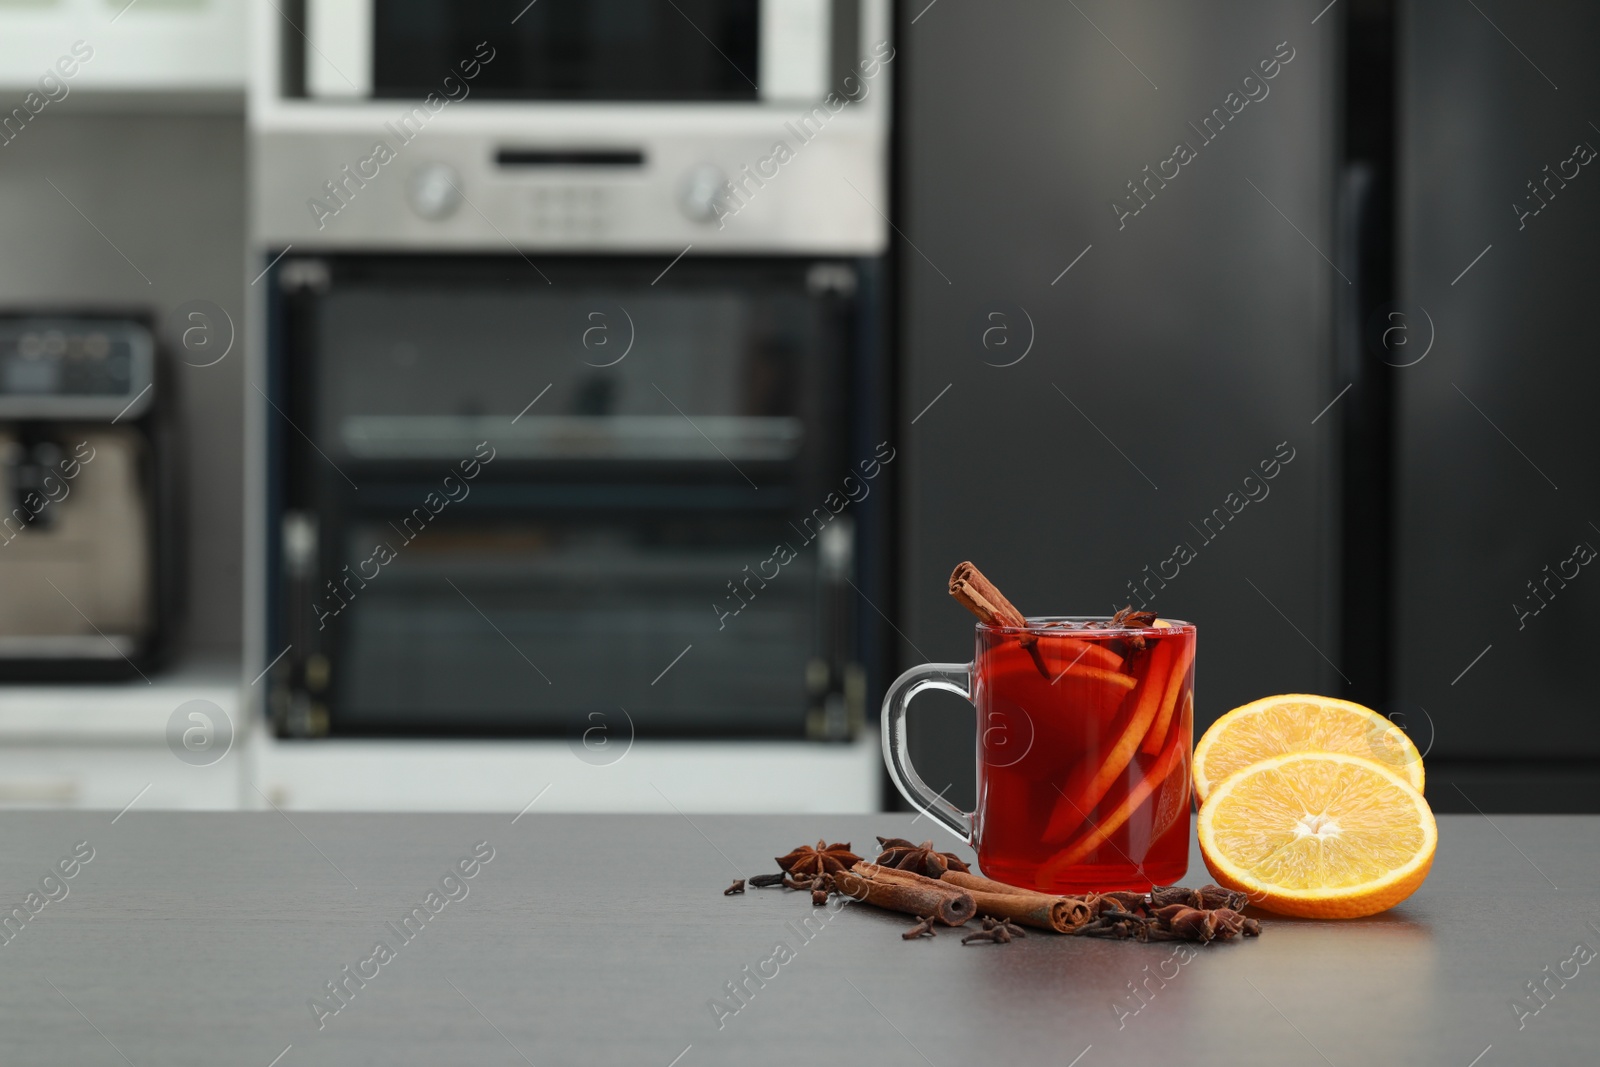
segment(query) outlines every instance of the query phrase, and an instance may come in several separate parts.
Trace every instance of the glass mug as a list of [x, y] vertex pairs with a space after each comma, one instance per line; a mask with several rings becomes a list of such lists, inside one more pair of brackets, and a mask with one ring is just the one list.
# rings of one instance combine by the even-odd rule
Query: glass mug
[[[882, 720], [884, 756], [890, 775], [906, 799], [975, 849], [984, 874], [1010, 884], [1058, 893], [1121, 889], [1143, 890], [1181, 880], [1189, 857], [1195, 625], [1165, 619], [1145, 628], [1089, 628], [1085, 623], [1108, 621], [1102, 617], [1028, 618], [1025, 628], [976, 624], [976, 653], [972, 664], [924, 664], [901, 674], [885, 696]], [[927, 786], [910, 762], [905, 719], [911, 698], [930, 688], [953, 692], [972, 702], [978, 715], [976, 812], [963, 812]]]

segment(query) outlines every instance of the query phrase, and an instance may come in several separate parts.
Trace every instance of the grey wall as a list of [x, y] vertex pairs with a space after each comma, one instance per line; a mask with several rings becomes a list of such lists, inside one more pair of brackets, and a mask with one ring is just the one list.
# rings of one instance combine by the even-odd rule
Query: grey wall
[[[0, 149], [0, 305], [7, 307], [116, 305], [149, 308], [164, 319], [186, 300], [207, 299], [224, 308], [242, 331], [244, 228], [244, 118], [238, 106], [221, 113], [127, 111], [125, 102], [100, 100], [80, 91], [41, 113], [15, 141]], [[216, 366], [197, 368], [175, 363], [176, 396], [186, 437], [184, 461], [189, 485], [188, 557], [189, 609], [184, 648], [210, 654], [236, 652], [241, 638], [242, 343]]]

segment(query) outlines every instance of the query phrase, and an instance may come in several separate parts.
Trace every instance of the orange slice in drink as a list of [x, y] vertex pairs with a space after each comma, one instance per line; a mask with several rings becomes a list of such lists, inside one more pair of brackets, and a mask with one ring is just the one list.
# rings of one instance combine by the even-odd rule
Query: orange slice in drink
[[1220, 885], [1246, 893], [1253, 904], [1280, 914], [1312, 918], [1352, 918], [1379, 913], [1406, 899], [1421, 885], [1430, 869], [1437, 843], [1436, 823], [1426, 800], [1406, 779], [1372, 760], [1340, 753], [1316, 752], [1274, 757], [1254, 764], [1218, 783], [1202, 806], [1197, 829], [1204, 862]]
[[1300, 694], [1264, 697], [1226, 713], [1205, 732], [1194, 751], [1193, 772], [1197, 798], [1204, 803], [1214, 785], [1237, 771], [1268, 758], [1292, 753], [1337, 752], [1371, 759], [1400, 775], [1420, 792], [1425, 784], [1422, 757], [1406, 734], [1386, 718], [1360, 704], [1334, 698]]

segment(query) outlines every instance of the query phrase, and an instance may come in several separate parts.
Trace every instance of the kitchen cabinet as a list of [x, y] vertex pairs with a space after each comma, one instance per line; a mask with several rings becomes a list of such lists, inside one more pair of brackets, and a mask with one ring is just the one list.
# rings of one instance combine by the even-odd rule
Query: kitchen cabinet
[[245, 85], [245, 0], [65, 0], [0, 0], [0, 115], [12, 115], [17, 107], [38, 117], [77, 91], [242, 93]]
[[[780, 742], [642, 742], [584, 734], [564, 741], [337, 740], [306, 742], [269, 737], [245, 709], [254, 685], [231, 660], [196, 660], [143, 680], [93, 685], [0, 685], [0, 809], [195, 810], [318, 810], [411, 811], [517, 811], [537, 797], [539, 811], [868, 812], [879, 808], [881, 765], [875, 733], [845, 745]], [[217, 745], [231, 729], [231, 745], [211, 763], [200, 753], [184, 758], [179, 752], [196, 709], [211, 717]]]
[[[241, 724], [238, 666], [228, 661], [197, 661], [182, 664], [146, 680], [86, 685], [7, 685], [0, 688], [0, 809], [23, 808], [210, 810], [231, 810], [239, 807], [243, 778], [245, 731], [234, 729]], [[192, 755], [182, 759], [167, 742], [175, 719], [177, 744], [188, 738]]]
[[675, 812], [869, 812], [879, 809], [881, 766], [878, 738], [872, 733], [851, 743], [631, 741], [584, 735], [566, 741], [492, 740], [328, 739], [301, 742], [257, 735], [250, 747], [252, 786], [245, 786], [245, 808], [265, 809], [268, 801], [285, 810], [404, 811]]

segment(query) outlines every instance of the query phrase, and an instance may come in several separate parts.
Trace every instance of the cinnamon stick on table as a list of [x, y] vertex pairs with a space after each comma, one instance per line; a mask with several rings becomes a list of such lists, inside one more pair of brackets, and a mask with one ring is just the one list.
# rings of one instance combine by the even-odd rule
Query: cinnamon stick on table
[[925, 878], [918, 882], [885, 876], [892, 870], [863, 862], [849, 870], [836, 872], [831, 876], [835, 887], [842, 893], [858, 901], [920, 917], [931, 915], [947, 926], [960, 926], [976, 914], [977, 909], [973, 896], [960, 887]]
[[[969, 561], [964, 561], [955, 568], [949, 581], [949, 591], [954, 598], [987, 625], [1010, 628], [1027, 628], [1026, 619], [1001, 591]], [[1037, 646], [1037, 634], [1025, 632], [1019, 635], [1020, 644], [1027, 650], [1042, 675], [1049, 680], [1050, 675]]]
[[968, 890], [973, 896], [979, 912], [1062, 933], [1069, 933], [1093, 919], [1095, 911], [1084, 898], [1073, 896], [1053, 896], [1010, 885], [967, 872], [947, 870], [940, 880]]
[[1077, 898], [1054, 896], [1007, 885], [968, 873], [948, 871], [942, 879], [933, 879], [913, 872], [863, 862], [852, 867], [852, 874], [881, 883], [896, 883], [908, 888], [931, 891], [956, 889], [970, 895], [977, 913], [1011, 920], [1041, 929], [1067, 934], [1094, 917], [1086, 901]]

